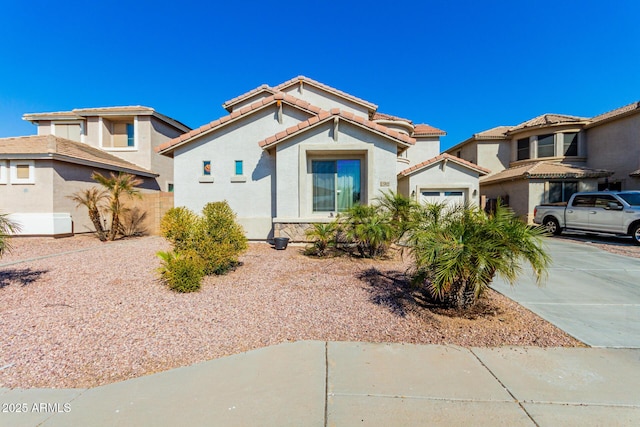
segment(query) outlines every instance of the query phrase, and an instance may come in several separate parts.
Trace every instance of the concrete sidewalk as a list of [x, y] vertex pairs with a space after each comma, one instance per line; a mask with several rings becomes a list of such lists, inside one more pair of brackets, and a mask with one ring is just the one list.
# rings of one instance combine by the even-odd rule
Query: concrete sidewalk
[[[0, 426], [238, 426], [335, 426], [369, 425], [378, 426], [427, 425], [438, 426], [549, 426], [592, 425], [623, 426], [640, 425], [640, 349], [538, 348], [529, 347], [497, 348], [464, 348], [451, 346], [352, 343], [307, 341], [283, 344], [87, 390], [0, 390]], [[24, 409], [24, 413], [14, 413], [17, 407]]]
[[552, 261], [545, 287], [537, 287], [532, 275], [524, 274], [519, 278], [516, 286], [512, 287], [499, 278], [495, 279], [491, 287], [522, 305], [576, 338], [593, 347], [626, 348], [640, 348], [640, 259], [616, 255], [591, 246], [549, 237], [546, 242]]

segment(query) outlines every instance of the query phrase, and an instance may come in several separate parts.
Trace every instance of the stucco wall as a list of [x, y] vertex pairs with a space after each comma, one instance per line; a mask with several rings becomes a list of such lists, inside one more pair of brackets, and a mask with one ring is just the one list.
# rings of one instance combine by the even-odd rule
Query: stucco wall
[[[52, 173], [50, 166], [51, 160], [34, 161], [34, 184], [15, 184], [9, 179], [7, 184], [0, 184], [0, 209], [5, 212], [20, 213], [42, 213], [53, 212]], [[8, 167], [10, 163], [7, 159], [6, 166]]]
[[309, 221], [327, 217], [329, 213], [312, 213], [312, 184], [311, 159], [361, 159], [361, 176], [362, 194], [361, 203], [370, 203], [374, 198], [379, 197], [382, 191], [397, 191], [396, 166], [396, 156], [397, 146], [395, 142], [344, 121], [340, 121], [338, 140], [333, 140], [333, 120], [301, 134], [277, 146], [277, 182], [276, 186], [277, 200], [277, 222], [287, 222], [293, 219]]
[[150, 132], [151, 140], [150, 160], [151, 170], [159, 175], [157, 179], [158, 184], [161, 191], [168, 191], [168, 183], [173, 183], [173, 159], [166, 156], [160, 155], [154, 151], [155, 147], [182, 134], [183, 132], [151, 116], [150, 122], [151, 126]]
[[609, 178], [609, 182], [622, 181], [622, 190], [640, 190], [640, 179], [628, 176], [631, 172], [640, 169], [640, 113], [632, 116], [586, 130], [587, 149], [588, 153], [587, 166], [591, 168], [605, 169], [616, 172]]
[[529, 194], [529, 180], [518, 180], [514, 181], [509, 181], [486, 185], [481, 185], [481, 194], [485, 196], [488, 199], [495, 199], [500, 198], [504, 200], [506, 195], [508, 198], [508, 203], [511, 208], [517, 215], [526, 220], [529, 210], [530, 197]]
[[415, 165], [432, 158], [440, 154], [440, 142], [439, 137], [426, 137], [424, 138], [416, 138], [416, 143], [407, 150], [406, 156], [409, 160], [409, 164], [407, 167]]
[[423, 169], [402, 180], [402, 190], [403, 194], [408, 195], [415, 191], [415, 199], [418, 200], [421, 190], [444, 190], [448, 191], [459, 190], [463, 190], [465, 197], [465, 201], [475, 204], [479, 204], [479, 194], [478, 173], [466, 168], [451, 162], [439, 162], [431, 166]]
[[313, 105], [328, 111], [332, 108], [339, 108], [344, 111], [348, 111], [368, 119], [368, 109], [355, 103], [344, 99], [333, 94], [319, 89], [305, 83], [301, 92], [299, 84], [297, 84], [284, 90], [284, 92], [298, 98], [306, 101]]
[[[256, 112], [222, 128], [212, 135], [206, 135], [184, 147], [178, 148], [174, 154], [175, 205], [187, 207], [199, 213], [207, 202], [227, 200], [237, 215], [239, 223], [244, 227], [248, 237], [252, 239], [265, 239], [271, 236], [272, 226], [272, 218], [275, 214], [275, 181], [272, 181], [275, 168], [275, 157], [262, 150], [257, 142], [309, 118], [309, 115], [286, 105], [283, 108], [283, 124], [277, 121], [277, 107], [273, 105]], [[245, 182], [231, 182], [235, 175], [235, 160], [243, 160]], [[212, 182], [203, 182], [202, 163], [205, 159], [211, 161], [212, 169]], [[288, 166], [295, 169], [298, 161]]]
[[481, 166], [490, 170], [492, 174], [499, 172], [508, 168], [510, 161], [510, 141], [505, 140], [501, 141], [483, 141], [477, 143], [477, 159], [476, 163]]

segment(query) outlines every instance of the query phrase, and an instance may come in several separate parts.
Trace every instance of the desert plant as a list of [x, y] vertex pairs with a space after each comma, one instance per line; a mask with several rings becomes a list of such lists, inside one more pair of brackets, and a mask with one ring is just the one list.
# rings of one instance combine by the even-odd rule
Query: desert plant
[[188, 239], [199, 219], [197, 215], [192, 211], [185, 207], [176, 207], [168, 210], [161, 220], [160, 227], [161, 235], [171, 242], [177, 250], [185, 249], [188, 244]]
[[538, 283], [541, 284], [549, 263], [549, 258], [543, 248], [541, 238], [546, 232], [540, 227], [532, 228], [523, 222], [508, 208], [498, 205], [494, 214], [488, 215], [477, 207], [467, 206], [460, 206], [449, 208], [442, 206], [430, 206], [425, 209], [425, 219], [411, 237], [410, 244], [415, 266], [413, 278], [415, 283], [426, 287], [432, 297], [445, 305], [466, 308], [473, 305], [481, 294], [486, 291], [496, 274], [504, 278], [513, 284], [522, 271], [521, 264], [525, 260], [532, 268]]
[[336, 240], [337, 224], [335, 221], [328, 223], [313, 223], [311, 228], [308, 229], [305, 234], [311, 241], [310, 246], [306, 248], [306, 253], [322, 257], [326, 255], [328, 249], [336, 246]]
[[162, 279], [172, 290], [183, 293], [194, 292], [200, 289], [202, 280], [205, 274], [202, 261], [199, 257], [189, 253], [179, 253], [172, 251], [167, 252], [158, 252], [157, 254], [161, 259], [161, 265], [158, 270]]
[[413, 226], [416, 220], [416, 216], [420, 210], [420, 206], [416, 201], [401, 194], [392, 191], [382, 192], [381, 197], [377, 198], [378, 205], [390, 215], [390, 221], [393, 228], [395, 241], [401, 240], [404, 236]]
[[103, 205], [108, 197], [107, 191], [96, 187], [82, 190], [72, 194], [69, 198], [77, 204], [77, 206], [84, 206], [88, 209], [89, 217], [95, 228], [95, 231], [100, 241], [107, 241], [107, 234], [103, 227], [101, 210], [103, 209]]
[[147, 212], [143, 211], [138, 207], [135, 207], [131, 209], [124, 209], [121, 217], [119, 233], [124, 237], [139, 236], [146, 234], [147, 230], [144, 224], [147, 217]]
[[[170, 273], [166, 273], [167, 269], [165, 265], [174, 266], [173, 270], [185, 268], [195, 268], [194, 265], [198, 265], [203, 275], [216, 274], [223, 274], [239, 265], [239, 256], [247, 247], [247, 241], [243, 229], [236, 221], [236, 217], [226, 201], [208, 203], [203, 209], [203, 216], [198, 216], [188, 209], [183, 207], [170, 209], [161, 220], [161, 233], [174, 245], [174, 253], [170, 256], [163, 252], [157, 253], [163, 263], [161, 270], [161, 278], [167, 282], [171, 280], [176, 281]], [[178, 258], [183, 261], [176, 261], [172, 258]]]
[[10, 237], [12, 235], [20, 230], [20, 226], [14, 221], [9, 218], [7, 214], [0, 213], [0, 257], [6, 252], [11, 251]]
[[107, 236], [109, 240], [114, 240], [121, 228], [121, 217], [124, 213], [125, 209], [122, 203], [122, 196], [126, 195], [130, 197], [141, 197], [140, 192], [136, 187], [144, 182], [134, 175], [120, 172], [117, 175], [111, 172], [108, 178], [97, 172], [93, 172], [92, 178], [106, 189], [109, 194], [109, 200], [107, 208], [111, 216], [111, 227]]
[[370, 258], [384, 255], [392, 242], [395, 234], [391, 221], [391, 216], [378, 205], [355, 205], [340, 217], [339, 225], [348, 241], [355, 244], [360, 256]]

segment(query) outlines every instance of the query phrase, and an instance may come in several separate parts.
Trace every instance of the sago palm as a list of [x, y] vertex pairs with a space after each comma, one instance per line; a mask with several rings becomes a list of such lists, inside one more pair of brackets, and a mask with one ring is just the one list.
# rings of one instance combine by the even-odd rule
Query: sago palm
[[442, 211], [445, 208], [426, 210], [434, 216], [426, 220], [411, 238], [411, 248], [415, 264], [414, 280], [426, 286], [431, 295], [447, 305], [466, 308], [474, 304], [482, 293], [487, 289], [497, 273], [512, 284], [522, 272], [522, 261], [528, 263], [532, 268], [538, 284], [541, 284], [550, 261], [543, 247], [542, 237], [545, 233], [544, 229], [531, 227], [519, 220], [511, 210], [499, 205], [493, 215], [487, 215], [478, 207], [461, 206]]

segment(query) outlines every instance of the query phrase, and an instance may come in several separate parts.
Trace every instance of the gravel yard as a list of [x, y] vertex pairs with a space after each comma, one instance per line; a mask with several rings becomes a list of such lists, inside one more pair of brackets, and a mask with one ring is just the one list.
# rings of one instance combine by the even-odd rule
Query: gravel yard
[[474, 346], [530, 345], [539, 346], [578, 346], [582, 344], [522, 307], [492, 290], [473, 312], [463, 314], [435, 309], [425, 305], [408, 286], [403, 275], [408, 265], [400, 259], [376, 261], [346, 258], [316, 259], [301, 255], [302, 247], [290, 245], [286, 251], [275, 251], [265, 243], [253, 243], [241, 259], [243, 265], [226, 276], [206, 277], [202, 290], [192, 294], [176, 294], [158, 282], [156, 270], [160, 263], [154, 253], [170, 246], [160, 237], [148, 237], [104, 243], [88, 235], [61, 239], [39, 238], [13, 239], [14, 251], [0, 259], [0, 387], [91, 387], [288, 341], [309, 340], [389, 342]]

